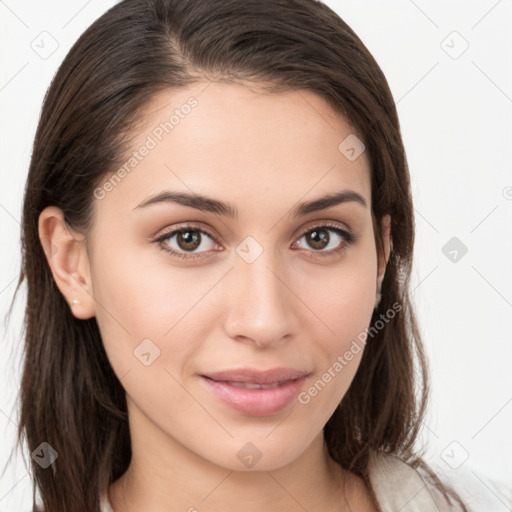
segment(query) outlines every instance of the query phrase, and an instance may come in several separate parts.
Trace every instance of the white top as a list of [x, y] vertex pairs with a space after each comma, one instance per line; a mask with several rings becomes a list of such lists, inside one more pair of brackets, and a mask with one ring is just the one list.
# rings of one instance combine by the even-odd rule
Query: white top
[[[461, 510], [460, 506], [448, 504], [442, 494], [429, 481], [427, 475], [420, 470], [416, 470], [398, 458], [387, 454], [379, 453], [371, 457], [369, 472], [370, 481], [376, 497], [381, 512], [457, 512]], [[438, 474], [443, 482], [449, 485], [456, 490], [470, 512], [510, 512], [512, 508], [512, 488], [505, 488], [494, 483], [466, 467], [452, 470], [448, 469]], [[107, 492], [100, 493], [101, 512], [115, 512], [108, 500]]]

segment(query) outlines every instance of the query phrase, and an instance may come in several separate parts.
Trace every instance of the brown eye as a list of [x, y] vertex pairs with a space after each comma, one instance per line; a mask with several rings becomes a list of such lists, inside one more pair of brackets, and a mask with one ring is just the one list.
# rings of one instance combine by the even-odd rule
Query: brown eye
[[308, 244], [313, 248], [319, 250], [324, 249], [329, 243], [330, 239], [329, 230], [325, 229], [318, 229], [316, 228], [305, 235], [304, 235]]
[[195, 230], [181, 230], [176, 233], [176, 241], [180, 249], [186, 251], [192, 251], [196, 249], [200, 246], [201, 240], [201, 235], [199, 231]]
[[[191, 260], [205, 257], [208, 252], [215, 247], [216, 243], [212, 236], [201, 229], [191, 226], [183, 226], [169, 231], [155, 240], [155, 242], [158, 242], [163, 250], [174, 256]], [[204, 250], [199, 250], [201, 248]]]
[[304, 238], [306, 247], [314, 250], [312, 252], [319, 256], [328, 256], [335, 255], [356, 241], [356, 236], [348, 231], [337, 226], [327, 225], [320, 225], [309, 229], [303, 233], [298, 242]]

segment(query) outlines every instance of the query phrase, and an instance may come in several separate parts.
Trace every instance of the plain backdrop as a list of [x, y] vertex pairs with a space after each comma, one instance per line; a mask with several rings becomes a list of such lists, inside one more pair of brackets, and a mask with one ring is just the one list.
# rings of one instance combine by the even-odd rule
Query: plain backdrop
[[[427, 459], [433, 464], [472, 469], [489, 492], [498, 492], [489, 481], [512, 483], [512, 341], [510, 332], [512, 305], [512, 1], [372, 0], [331, 0], [326, 2], [354, 29], [382, 67], [396, 101], [411, 174], [417, 229], [412, 289], [432, 373], [432, 395], [421, 441], [428, 447]], [[20, 223], [22, 198], [34, 135], [43, 98], [51, 79], [72, 44], [91, 23], [116, 2], [101, 0], [56, 0], [34, 1], [0, 0], [0, 159], [1, 178], [0, 195], [0, 313], [3, 318], [11, 301], [20, 268]], [[5, 464], [13, 444], [17, 418], [16, 396], [19, 389], [24, 292], [15, 306], [10, 323], [3, 323], [0, 362], [0, 464]], [[16, 457], [0, 482], [0, 511], [29, 509], [31, 495], [29, 478], [21, 456]]]

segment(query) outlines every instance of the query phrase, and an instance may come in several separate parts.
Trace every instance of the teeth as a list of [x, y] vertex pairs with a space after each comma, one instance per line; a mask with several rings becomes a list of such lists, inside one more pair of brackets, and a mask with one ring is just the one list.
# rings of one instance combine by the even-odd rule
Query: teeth
[[264, 384], [250, 383], [242, 382], [228, 381], [227, 383], [232, 386], [237, 387], [251, 389], [269, 389], [276, 388], [282, 384], [284, 382], [278, 382], [271, 384]]

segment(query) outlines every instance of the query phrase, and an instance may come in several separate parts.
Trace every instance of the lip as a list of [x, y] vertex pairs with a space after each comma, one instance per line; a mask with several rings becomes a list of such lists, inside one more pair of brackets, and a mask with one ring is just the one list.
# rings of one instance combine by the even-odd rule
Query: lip
[[282, 410], [296, 399], [305, 380], [306, 376], [301, 377], [293, 380], [289, 380], [275, 388], [265, 389], [252, 389], [237, 387], [226, 382], [212, 380], [205, 376], [201, 376], [201, 381], [204, 382], [208, 389], [222, 401], [237, 411], [249, 416], [266, 416], [274, 414]]
[[[278, 368], [264, 372], [250, 369], [242, 369], [205, 375], [201, 375], [201, 380], [212, 393], [223, 402], [239, 412], [249, 416], [265, 416], [277, 413], [283, 409], [296, 399], [309, 373], [303, 371], [283, 368]], [[279, 383], [277, 387], [254, 389], [238, 387], [229, 382], [243, 382], [253, 384], [272, 384]]]
[[242, 382], [258, 384], [272, 384], [279, 382], [297, 379], [310, 373], [309, 372], [291, 368], [279, 367], [267, 370], [261, 370], [250, 368], [241, 368], [205, 374], [203, 376], [213, 380], [227, 382], [227, 381]]

